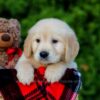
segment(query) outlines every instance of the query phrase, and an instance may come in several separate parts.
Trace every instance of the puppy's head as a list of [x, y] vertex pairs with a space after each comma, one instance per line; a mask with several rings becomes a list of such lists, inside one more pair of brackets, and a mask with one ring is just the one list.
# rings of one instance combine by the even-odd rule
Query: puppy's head
[[67, 63], [73, 60], [74, 60], [78, 53], [79, 49], [79, 45], [78, 43], [74, 32], [67, 24], [60, 20], [52, 18], [48, 19], [45, 19], [41, 20], [34, 25], [29, 31], [29, 33], [25, 41], [24, 48], [24, 53], [27, 58], [31, 57], [32, 58], [41, 64], [51, 64], [56, 63], [62, 61], [67, 62]]

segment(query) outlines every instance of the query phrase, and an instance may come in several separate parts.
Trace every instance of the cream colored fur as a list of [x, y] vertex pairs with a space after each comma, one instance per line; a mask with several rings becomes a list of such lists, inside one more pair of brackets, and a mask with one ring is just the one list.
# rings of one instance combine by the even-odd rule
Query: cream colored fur
[[[66, 69], [69, 68], [75, 68], [76, 70], [77, 66], [75, 62], [74, 61], [74, 60], [78, 53], [79, 49], [79, 45], [75, 34], [73, 30], [64, 22], [58, 19], [52, 18], [49, 18], [41, 20], [38, 22], [29, 30], [28, 35], [25, 41], [24, 46], [24, 50], [23, 54], [19, 60], [15, 68], [16, 68], [17, 72], [17, 76], [19, 80], [20, 81], [24, 84], [30, 84], [33, 80], [34, 82], [34, 68], [38, 68], [40, 65], [44, 65], [46, 68], [45, 75], [44, 77], [48, 80], [46, 81], [52, 82], [59, 81], [64, 74]], [[44, 50], [45, 50], [49, 52], [49, 55], [48, 60], [41, 60], [39, 54], [39, 53]], [[57, 43], [54, 43], [52, 42], [53, 40], [57, 40]], [[38, 38], [40, 41], [38, 44], [36, 41]]]

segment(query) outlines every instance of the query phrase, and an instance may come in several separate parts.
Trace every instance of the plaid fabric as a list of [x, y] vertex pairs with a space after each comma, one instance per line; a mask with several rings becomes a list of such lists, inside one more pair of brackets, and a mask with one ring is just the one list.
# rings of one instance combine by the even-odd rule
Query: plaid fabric
[[14, 70], [10, 70], [12, 69], [6, 70], [8, 69], [4, 70], [5, 69], [0, 70], [0, 79], [1, 77], [0, 84], [0, 89], [2, 94], [5, 99], [6, 100], [75, 100], [75, 99], [77, 95], [77, 93], [79, 90], [81, 83], [80, 73], [77, 71], [73, 69], [67, 69], [65, 74], [59, 82], [52, 83], [52, 84], [47, 82], [45, 78], [44, 80], [44, 75], [45, 69], [44, 67], [40, 67], [40, 68], [35, 70], [35, 78], [33, 83], [32, 83], [28, 86], [29, 85], [24, 85], [19, 82], [18, 81], [16, 77], [16, 71]]
[[19, 48], [9, 48], [9, 50], [8, 48], [6, 52], [8, 56], [8, 61], [4, 67], [8, 69], [14, 68], [14, 67], [16, 64], [19, 58], [22, 54], [22, 50]]
[[8, 62], [9, 62], [15, 58], [16, 58], [15, 56], [17, 55], [18, 56], [17, 58], [18, 61], [18, 57], [19, 57], [22, 55], [22, 50], [19, 48], [8, 48], [6, 51], [6, 52], [8, 56]]

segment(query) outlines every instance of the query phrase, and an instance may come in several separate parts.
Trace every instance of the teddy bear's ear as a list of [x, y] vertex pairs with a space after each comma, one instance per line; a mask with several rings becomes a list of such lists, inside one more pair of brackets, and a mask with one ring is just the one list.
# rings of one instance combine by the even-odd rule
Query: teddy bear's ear
[[20, 32], [21, 30], [19, 21], [16, 19], [10, 19], [9, 22], [9, 31], [8, 29], [9, 33], [11, 33], [15, 41], [14, 42], [13, 47], [18, 47], [19, 45], [20, 39], [21, 35], [20, 37]]
[[8, 31], [9, 21], [5, 18], [0, 18], [0, 32], [7, 32]]
[[13, 27], [14, 28], [16, 33], [20, 33], [20, 24], [18, 20], [16, 19], [11, 19], [9, 20], [10, 26], [11, 27]]

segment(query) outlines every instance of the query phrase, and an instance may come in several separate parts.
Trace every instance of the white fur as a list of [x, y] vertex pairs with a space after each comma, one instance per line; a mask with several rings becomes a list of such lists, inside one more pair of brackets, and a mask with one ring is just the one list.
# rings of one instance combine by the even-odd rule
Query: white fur
[[[46, 64], [47, 66], [44, 77], [46, 78], [48, 82], [52, 82], [59, 81], [64, 74], [66, 69], [69, 68], [73, 68], [77, 69], [77, 65], [74, 61], [74, 60], [78, 53], [79, 47], [74, 31], [64, 22], [60, 20], [52, 18], [47, 18], [49, 19], [45, 19], [41, 20], [34, 25], [29, 31], [28, 37], [27, 38], [25, 42], [24, 50], [24, 54], [22, 56], [19, 60], [15, 68], [16, 68], [17, 72], [17, 76], [20, 82], [21, 82], [24, 84], [30, 84], [34, 79], [34, 68], [39, 68], [37, 67], [29, 61], [30, 56], [31, 54], [31, 58], [35, 61], [32, 62], [35, 62], [41, 65], [42, 64]], [[50, 55], [49, 56], [48, 60], [42, 61], [40, 59], [39, 55], [40, 51], [42, 51], [44, 50], [48, 51]], [[53, 44], [50, 42], [52, 38], [54, 38], [58, 39], [59, 42], [57, 44]], [[40, 43], [36, 43], [36, 38], [42, 39]], [[63, 54], [64, 61], [60, 61], [60, 59], [62, 56]], [[66, 46], [66, 50], [65, 52], [65, 48]], [[46, 37], [43, 36], [46, 35]]]
[[69, 63], [71, 64], [57, 64], [55, 68], [53, 65], [48, 66], [45, 73], [45, 78], [46, 78], [48, 82], [52, 82], [52, 83], [56, 81], [59, 81], [64, 74], [67, 68], [75, 68], [76, 70], [77, 66], [74, 62]]
[[24, 84], [30, 84], [34, 79], [34, 69], [31, 64], [30, 64], [28, 60], [24, 55], [23, 53], [19, 60], [15, 67], [15, 68], [17, 71], [17, 77], [21, 83], [22, 82]]
[[[47, 28], [48, 29], [49, 28], [50, 29], [51, 28], [51, 32], [56, 33], [61, 35], [61, 33], [64, 34], [66, 36], [66, 34], [67, 34], [67, 37], [68, 35], [72, 35], [75, 34], [74, 31], [70, 27], [69, 25], [64, 22], [58, 19], [55, 18], [47, 18], [47, 19], [43, 19], [39, 21], [35, 24], [35, 26], [34, 26], [29, 30], [29, 34], [32, 34], [32, 33], [36, 32], [37, 34], [38, 32], [43, 32], [44, 31], [44, 29], [41, 28], [41, 26], [44, 26], [45, 27], [46, 26], [45, 30]], [[47, 27], [46, 25], [48, 25]], [[54, 29], [53, 31], [52, 29]], [[66, 33], [67, 32], [67, 33]]]

